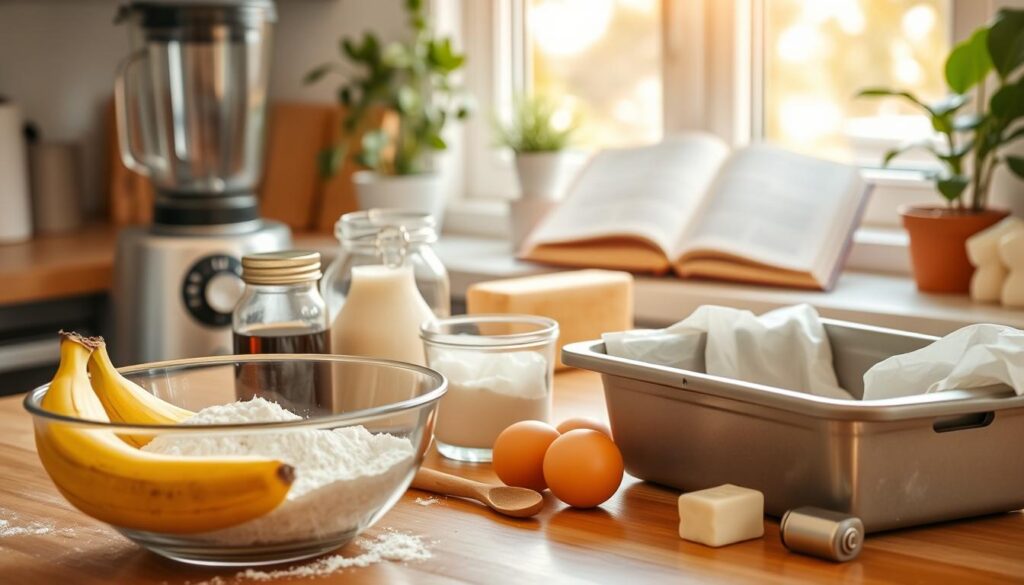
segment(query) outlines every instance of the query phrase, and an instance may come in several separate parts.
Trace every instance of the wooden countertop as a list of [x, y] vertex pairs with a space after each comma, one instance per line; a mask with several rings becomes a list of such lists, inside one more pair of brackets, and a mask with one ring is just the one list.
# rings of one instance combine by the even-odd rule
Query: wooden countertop
[[111, 285], [116, 231], [111, 225], [96, 225], [65, 234], [37, 237], [25, 243], [0, 245], [0, 305], [7, 305], [106, 292]]
[[[767, 520], [765, 538], [716, 549], [680, 540], [677, 534], [676, 491], [627, 477], [616, 495], [597, 510], [573, 510], [548, 497], [547, 507], [534, 521], [502, 518], [474, 503], [445, 497], [437, 505], [423, 506], [414, 502], [425, 494], [412, 489], [368, 534], [389, 528], [420, 534], [431, 543], [432, 559], [405, 564], [385, 563], [364, 568], [344, 569], [328, 577], [301, 582], [318, 583], [501, 583], [509, 582], [596, 583], [801, 583], [824, 582], [863, 583], [995, 583], [1024, 582], [1024, 513], [1015, 513], [869, 536], [863, 554], [853, 562], [838, 564], [788, 553], [779, 542], [777, 521]], [[0, 580], [9, 583], [167, 584], [234, 583], [235, 570], [202, 569], [174, 563], [147, 552], [70, 507], [55, 490], [36, 459], [29, 415], [22, 410], [19, 398], [0, 398], [0, 509], [0, 543]], [[555, 415], [559, 419], [572, 415], [605, 418], [603, 394], [597, 374], [575, 371], [556, 376]], [[489, 465], [455, 464], [430, 453], [427, 465], [489, 482], [495, 479]], [[34, 521], [52, 526], [50, 534], [3, 536], [13, 528], [29, 526]], [[352, 545], [341, 550], [343, 554], [358, 554]]]
[[[117, 228], [106, 224], [98, 224], [64, 234], [38, 236], [24, 243], [0, 245], [0, 305], [9, 305], [108, 292], [112, 284]], [[298, 234], [294, 237], [296, 245], [318, 248], [335, 244], [333, 237], [326, 234]]]

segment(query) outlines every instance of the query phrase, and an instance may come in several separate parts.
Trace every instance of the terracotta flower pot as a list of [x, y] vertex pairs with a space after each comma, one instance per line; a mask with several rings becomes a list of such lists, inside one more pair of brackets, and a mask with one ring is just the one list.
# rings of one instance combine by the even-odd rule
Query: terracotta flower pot
[[970, 236], [991, 226], [1008, 216], [1009, 212], [1002, 210], [986, 210], [979, 212], [961, 211], [940, 207], [911, 206], [900, 208], [903, 224], [910, 236], [910, 249], [914, 276], [919, 292], [967, 294], [974, 269], [968, 261], [965, 244]]

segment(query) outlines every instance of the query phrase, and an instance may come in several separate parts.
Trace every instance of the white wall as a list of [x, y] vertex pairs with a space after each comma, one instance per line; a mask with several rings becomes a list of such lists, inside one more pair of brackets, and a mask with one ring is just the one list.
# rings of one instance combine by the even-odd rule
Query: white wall
[[[46, 140], [82, 142], [85, 208], [94, 211], [101, 207], [107, 196], [103, 191], [105, 168], [104, 108], [111, 96], [115, 66], [128, 51], [127, 32], [112, 23], [120, 0], [0, 0], [0, 94], [21, 105], [25, 118], [37, 124]], [[401, 0], [278, 0], [279, 21], [277, 25], [270, 90], [271, 99], [333, 101], [335, 84], [327, 79], [314, 87], [303, 87], [302, 76], [315, 64], [338, 57], [338, 38], [348, 35], [361, 35], [364, 30], [373, 30], [386, 39], [396, 38], [406, 28]]]
[[386, 40], [399, 38], [406, 29], [406, 18], [402, 8], [405, 0], [278, 0], [279, 21], [276, 33], [270, 93], [275, 99], [333, 101], [336, 95], [336, 81], [325, 79], [313, 86], [303, 86], [302, 79], [308, 70], [322, 62], [340, 58], [339, 41], [342, 36], [361, 37], [364, 31], [373, 31]]

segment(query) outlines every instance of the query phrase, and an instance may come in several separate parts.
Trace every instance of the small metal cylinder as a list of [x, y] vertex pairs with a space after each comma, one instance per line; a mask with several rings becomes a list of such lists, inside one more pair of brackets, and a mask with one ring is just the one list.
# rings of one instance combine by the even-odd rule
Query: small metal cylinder
[[815, 507], [802, 507], [785, 512], [780, 524], [780, 534], [783, 545], [791, 551], [830, 560], [842, 562], [853, 559], [859, 555], [864, 541], [864, 529], [862, 521], [856, 517]]

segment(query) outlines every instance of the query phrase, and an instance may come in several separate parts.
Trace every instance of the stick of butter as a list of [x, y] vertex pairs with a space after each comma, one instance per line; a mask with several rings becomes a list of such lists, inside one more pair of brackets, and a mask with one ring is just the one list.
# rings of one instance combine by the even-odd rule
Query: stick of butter
[[764, 532], [764, 495], [759, 491], [729, 484], [683, 494], [678, 498], [678, 507], [680, 520], [679, 535], [683, 539], [714, 547], [718, 547], [746, 540], [762, 537]]
[[[542, 316], [556, 320], [559, 325], [559, 347], [575, 342], [601, 338], [602, 333], [627, 330], [633, 328], [633, 278], [629, 273], [603, 270], [580, 270], [477, 283], [469, 287], [466, 296], [468, 314], [497, 313], [515, 313]], [[563, 367], [559, 356], [556, 366]]]

